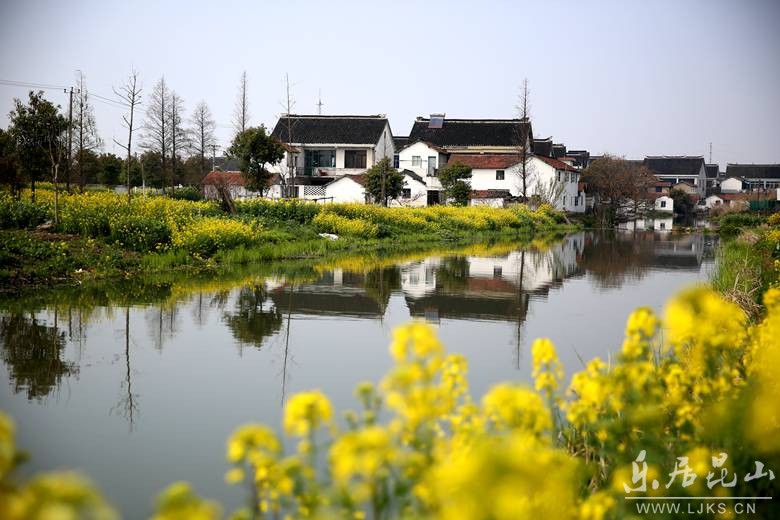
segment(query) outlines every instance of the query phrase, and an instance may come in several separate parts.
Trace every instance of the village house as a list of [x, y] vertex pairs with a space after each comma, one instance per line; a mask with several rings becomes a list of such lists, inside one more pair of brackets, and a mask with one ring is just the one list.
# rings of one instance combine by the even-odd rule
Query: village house
[[705, 186], [709, 189], [717, 188], [719, 181], [720, 172], [719, 171], [719, 164], [705, 164], [705, 170], [707, 185]]
[[655, 199], [654, 204], [654, 210], [658, 212], [667, 212], [672, 213], [674, 210], [674, 201], [669, 195], [663, 195]]
[[701, 197], [705, 196], [707, 183], [705, 164], [704, 160], [702, 156], [648, 156], [643, 161], [644, 165], [655, 175], [658, 180], [671, 182], [674, 185], [684, 182], [693, 187], [697, 195]]
[[721, 193], [739, 193], [743, 191], [745, 183], [741, 177], [727, 177], [720, 182], [720, 189]]
[[226, 188], [230, 195], [234, 199], [239, 199], [259, 197], [260, 193], [253, 191], [247, 189], [247, 181], [240, 171], [228, 171], [224, 172], [218, 171], [212, 171], [203, 178], [203, 192], [204, 198], [211, 200], [221, 199], [219, 191], [222, 187]]
[[[361, 203], [372, 202], [366, 190], [366, 182], [364, 173], [355, 175], [345, 175], [325, 185], [325, 194], [324, 198], [325, 202], [344, 203]], [[414, 172], [407, 170], [401, 172], [404, 177], [404, 186], [401, 196], [388, 201], [389, 206], [421, 207], [426, 205], [427, 188], [422, 178]]]
[[383, 158], [392, 159], [395, 151], [394, 142], [388, 119], [383, 115], [356, 116], [352, 115], [291, 115], [281, 116], [270, 136], [288, 145], [283, 160], [271, 169], [280, 176], [280, 182], [289, 186], [293, 177], [297, 192], [289, 195], [301, 198], [314, 199], [326, 197], [326, 185], [345, 175], [360, 175]]
[[728, 186], [728, 191], [732, 193], [736, 192], [737, 184], [736, 179], [743, 181], [739, 191], [763, 191], [767, 192], [780, 187], [780, 164], [734, 164], [728, 163], [726, 171], [726, 178], [721, 185], [723, 191], [723, 184], [729, 181]]

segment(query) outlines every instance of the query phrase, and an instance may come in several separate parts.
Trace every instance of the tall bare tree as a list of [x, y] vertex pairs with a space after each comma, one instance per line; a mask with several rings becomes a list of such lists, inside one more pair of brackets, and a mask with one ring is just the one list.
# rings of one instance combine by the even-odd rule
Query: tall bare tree
[[234, 112], [234, 117], [233, 122], [235, 133], [238, 134], [244, 131], [248, 128], [250, 119], [248, 93], [248, 84], [246, 71], [244, 71], [241, 76]]
[[516, 131], [517, 151], [520, 159], [519, 186], [524, 201], [528, 201], [528, 188], [533, 184], [534, 176], [533, 165], [531, 164], [532, 150], [531, 148], [532, 144], [530, 132], [530, 92], [528, 86], [528, 80], [524, 78], [516, 109], [520, 118], [521, 124], [516, 126]]
[[170, 127], [169, 115], [170, 113], [169, 104], [170, 92], [163, 76], [156, 84], [146, 105], [146, 119], [144, 124], [143, 147], [148, 151], [158, 153], [160, 157], [163, 178], [167, 173], [167, 161], [170, 139], [169, 133]]
[[115, 140], [113, 141], [127, 152], [125, 164], [126, 170], [126, 184], [129, 201], [131, 197], [131, 174], [130, 170], [131, 166], [132, 140], [133, 133], [136, 129], [134, 125], [134, 117], [136, 108], [141, 102], [141, 97], [142, 89], [139, 84], [138, 79], [138, 72], [133, 70], [123, 86], [113, 89], [115, 94], [120, 100], [120, 102], [128, 108], [128, 114], [123, 115], [123, 124], [128, 130], [127, 146]]
[[171, 186], [174, 190], [177, 178], [177, 153], [181, 152], [187, 145], [187, 132], [183, 124], [184, 108], [183, 100], [175, 91], [171, 91], [168, 103], [168, 118], [169, 128], [168, 137], [170, 142], [171, 158]]
[[83, 167], [86, 153], [98, 149], [102, 147], [102, 141], [98, 135], [93, 108], [89, 100], [89, 96], [83, 73], [79, 70], [78, 81], [79, 86], [77, 93], [78, 97], [74, 105], [73, 124], [73, 132], [75, 136], [77, 151], [76, 162], [79, 186], [82, 192], [86, 181]]
[[199, 169], [201, 181], [206, 173], [206, 155], [212, 150], [216, 143], [214, 134], [216, 127], [216, 123], [208, 106], [205, 101], [201, 101], [196, 107], [191, 117], [189, 130], [190, 136], [191, 150], [199, 157]]
[[283, 163], [282, 168], [283, 172], [282, 181], [287, 183], [287, 193], [283, 193], [283, 197], [295, 196], [295, 178], [297, 174], [297, 158], [295, 150], [292, 144], [294, 141], [293, 136], [295, 124], [298, 121], [293, 119], [292, 114], [295, 105], [295, 101], [292, 96], [289, 78], [289, 74], [285, 73], [285, 100], [281, 103], [286, 115], [286, 128], [287, 132], [286, 139], [286, 159]]

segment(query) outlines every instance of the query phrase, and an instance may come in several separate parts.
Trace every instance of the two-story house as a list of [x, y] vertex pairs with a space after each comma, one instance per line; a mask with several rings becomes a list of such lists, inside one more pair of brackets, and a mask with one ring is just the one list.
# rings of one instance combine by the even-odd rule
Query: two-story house
[[360, 175], [383, 158], [393, 159], [394, 153], [394, 142], [388, 119], [383, 115], [356, 116], [352, 115], [281, 115], [270, 136], [286, 144], [285, 158], [273, 169], [288, 187], [294, 177], [297, 193], [290, 195], [305, 198], [325, 197], [325, 185], [344, 175]]
[[643, 163], [656, 177], [660, 181], [670, 182], [673, 186], [682, 183], [686, 183], [695, 189], [696, 194], [700, 197], [704, 197], [707, 185], [707, 178], [704, 158], [701, 156], [649, 156], [644, 159]]
[[721, 185], [723, 191], [735, 192], [740, 191], [769, 191], [780, 187], [780, 164], [738, 164], [728, 163], [726, 171], [726, 179]]

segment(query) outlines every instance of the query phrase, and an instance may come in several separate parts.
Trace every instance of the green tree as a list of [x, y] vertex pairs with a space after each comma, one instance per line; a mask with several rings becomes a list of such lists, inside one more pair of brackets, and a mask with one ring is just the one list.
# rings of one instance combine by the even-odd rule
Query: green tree
[[251, 127], [237, 134], [227, 152], [229, 156], [239, 158], [241, 165], [241, 172], [248, 182], [248, 188], [259, 191], [264, 194], [270, 186], [272, 175], [267, 169], [266, 165], [279, 163], [284, 156], [285, 149], [281, 143], [268, 135], [264, 126]]
[[472, 173], [472, 168], [457, 161], [447, 165], [439, 170], [438, 177], [445, 192], [448, 198], [454, 199], [455, 204], [463, 206], [467, 205], [472, 186], [466, 180], [471, 179]]
[[121, 158], [112, 153], [102, 153], [98, 159], [99, 168], [98, 177], [98, 182], [110, 187], [113, 187], [119, 184], [122, 172], [122, 167], [123, 163]]
[[7, 186], [14, 197], [18, 197], [23, 183], [23, 178], [20, 173], [16, 157], [15, 143], [12, 135], [6, 130], [0, 129], [0, 184]]
[[36, 93], [30, 90], [28, 104], [24, 104], [20, 99], [14, 97], [14, 108], [9, 114], [10, 123], [8, 130], [13, 139], [16, 158], [21, 170], [31, 185], [33, 200], [35, 195], [35, 183], [45, 178], [50, 168], [50, 159], [47, 148], [48, 138], [48, 126], [45, 113], [50, 112], [47, 108], [47, 104], [54, 107], [51, 103], [44, 99], [42, 90]]
[[693, 200], [689, 194], [681, 189], [672, 189], [669, 194], [669, 195], [673, 200], [674, 213], [681, 216], [688, 217], [694, 213], [694, 204]]
[[388, 200], [398, 198], [402, 194], [404, 186], [404, 176], [393, 167], [389, 159], [385, 157], [365, 172], [366, 190], [373, 200], [387, 206]]
[[82, 190], [86, 184], [92, 184], [97, 183], [101, 168], [99, 156], [93, 150], [84, 148], [83, 150], [77, 150], [74, 156], [74, 165], [78, 175], [78, 182], [79, 186]]

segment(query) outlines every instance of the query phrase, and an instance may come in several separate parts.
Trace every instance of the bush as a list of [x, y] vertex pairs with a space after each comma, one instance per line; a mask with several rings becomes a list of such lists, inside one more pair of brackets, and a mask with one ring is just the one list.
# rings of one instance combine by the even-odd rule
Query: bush
[[194, 255], [202, 257], [208, 257], [220, 250], [231, 249], [240, 246], [249, 246], [257, 243], [257, 235], [252, 226], [238, 221], [212, 217], [206, 217], [195, 221], [178, 231], [174, 233], [172, 242], [174, 246], [179, 247]]
[[130, 249], [141, 252], [161, 250], [171, 242], [172, 231], [170, 226], [162, 220], [136, 215], [118, 215], [110, 220], [110, 239], [118, 242]]
[[179, 200], [196, 201], [200, 201], [204, 199], [201, 192], [198, 188], [191, 186], [186, 186], [188, 187], [177, 188], [170, 192], [167, 192], [167, 196], [172, 199]]
[[35, 203], [25, 199], [15, 200], [11, 197], [6, 195], [0, 195], [0, 228], [5, 229], [26, 229], [33, 228], [45, 222], [51, 218], [50, 210], [48, 206], [43, 204]]
[[273, 201], [265, 199], [252, 199], [254, 200], [240, 201], [236, 201], [236, 208], [239, 214], [262, 218], [273, 221], [282, 222], [294, 221], [303, 224], [310, 224], [323, 207], [315, 203], [295, 200]]

